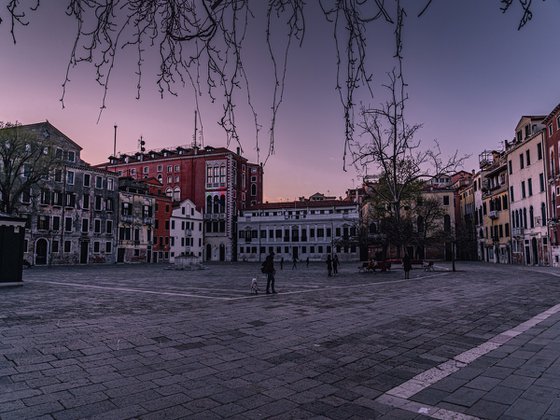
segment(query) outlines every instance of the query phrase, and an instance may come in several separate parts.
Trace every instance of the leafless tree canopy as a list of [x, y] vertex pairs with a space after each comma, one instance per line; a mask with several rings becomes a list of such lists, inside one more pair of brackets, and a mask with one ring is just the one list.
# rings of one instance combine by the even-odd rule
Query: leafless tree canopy
[[60, 166], [61, 160], [56, 155], [48, 138], [42, 138], [20, 126], [16, 124], [0, 122], [0, 211], [10, 214], [16, 214], [20, 205], [25, 200], [24, 196], [31, 198], [34, 189], [43, 179], [47, 179], [50, 173]]
[[[144, 79], [143, 67], [147, 49], [156, 49], [159, 54], [159, 70], [157, 76], [157, 85], [161, 93], [178, 94], [177, 86], [189, 85], [193, 90], [197, 108], [199, 97], [204, 94], [224, 105], [219, 122], [227, 134], [228, 141], [240, 142], [237, 129], [236, 112], [237, 95], [243, 95], [253, 113], [256, 132], [256, 150], [260, 153], [259, 136], [262, 126], [251, 100], [251, 92], [243, 57], [243, 48], [250, 22], [261, 17], [254, 14], [252, 8], [266, 8], [266, 37], [269, 57], [272, 62], [274, 82], [271, 101], [272, 116], [268, 128], [269, 141], [264, 162], [274, 151], [274, 135], [277, 115], [283, 99], [285, 79], [290, 46], [303, 42], [306, 27], [305, 12], [309, 6], [303, 0], [182, 0], [67, 0], [66, 14], [75, 19], [76, 32], [64, 80], [61, 101], [63, 105], [73, 68], [80, 63], [89, 63], [95, 67], [97, 80], [103, 91], [100, 114], [105, 109], [116, 57], [125, 50], [134, 50], [137, 61], [137, 94], [139, 98]], [[410, 14], [420, 16], [430, 7], [432, 0], [412, 1], [405, 7], [405, 0], [319, 0], [324, 17], [332, 24], [332, 34], [336, 48], [337, 68], [336, 87], [339, 93], [345, 120], [345, 157], [354, 134], [355, 96], [358, 90], [371, 91], [372, 76], [366, 67], [367, 49], [367, 28], [376, 21], [393, 26], [395, 34], [395, 57], [402, 57], [402, 29], [405, 18]], [[12, 37], [15, 43], [18, 27], [27, 25], [34, 11], [40, 6], [49, 7], [40, 0], [9, 0], [6, 5]], [[517, 0], [523, 11], [520, 27], [531, 19], [531, 0]], [[514, 0], [499, 0], [504, 12], [514, 7]], [[282, 37], [273, 37], [273, 31], [283, 30]], [[280, 38], [283, 45], [273, 45]]]

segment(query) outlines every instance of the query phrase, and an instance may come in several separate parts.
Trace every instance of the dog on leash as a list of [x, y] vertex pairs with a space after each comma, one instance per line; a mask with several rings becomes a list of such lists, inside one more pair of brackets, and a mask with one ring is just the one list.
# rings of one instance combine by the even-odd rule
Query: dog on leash
[[253, 278], [251, 282], [251, 293], [254, 294], [258, 294], [259, 289], [258, 286], [257, 278]]

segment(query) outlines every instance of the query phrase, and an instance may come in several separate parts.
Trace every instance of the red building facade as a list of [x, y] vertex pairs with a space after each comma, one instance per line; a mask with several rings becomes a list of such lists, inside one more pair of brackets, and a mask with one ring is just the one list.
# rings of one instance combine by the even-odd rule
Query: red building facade
[[260, 165], [248, 162], [246, 158], [225, 148], [215, 148], [207, 146], [203, 148], [186, 148], [180, 147], [127, 155], [111, 156], [107, 164], [97, 165], [122, 176], [129, 176], [136, 179], [146, 179], [153, 178], [159, 182], [161, 193], [176, 203], [189, 198], [204, 215], [204, 259], [212, 261], [229, 261], [237, 259], [236, 243], [237, 233], [237, 212], [250, 206], [261, 204], [263, 195], [263, 171]]

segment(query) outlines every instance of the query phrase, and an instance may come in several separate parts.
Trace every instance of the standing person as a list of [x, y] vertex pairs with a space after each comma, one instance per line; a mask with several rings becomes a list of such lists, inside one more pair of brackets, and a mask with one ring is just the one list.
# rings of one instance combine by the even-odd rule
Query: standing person
[[267, 275], [267, 279], [266, 294], [271, 294], [270, 289], [274, 295], [276, 293], [275, 288], [275, 279], [274, 274], [275, 276], [274, 261], [274, 254], [272, 251], [266, 258], [262, 266], [261, 271]]
[[339, 260], [337, 254], [335, 254], [333, 260], [332, 264], [333, 268], [333, 272], [335, 276], [336, 275], [338, 274], [338, 270]]
[[292, 270], [295, 269], [297, 269], [297, 258], [294, 253], [293, 257], [293, 261]]
[[326, 264], [327, 264], [328, 276], [331, 277], [332, 275], [332, 270], [333, 266], [332, 261], [330, 253], [327, 257]]
[[410, 273], [411, 267], [412, 269], [411, 259], [407, 252], [403, 258], [402, 262], [405, 275], [405, 279], [409, 279]]
[[280, 264], [280, 269], [283, 270], [284, 261], [284, 257], [281, 257]]
[[306, 266], [308, 269], [309, 265], [309, 257], [307, 257], [306, 260]]

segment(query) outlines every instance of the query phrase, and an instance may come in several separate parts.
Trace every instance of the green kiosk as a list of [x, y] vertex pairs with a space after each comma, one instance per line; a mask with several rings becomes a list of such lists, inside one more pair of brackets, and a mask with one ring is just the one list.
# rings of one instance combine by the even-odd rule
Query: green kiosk
[[0, 287], [5, 286], [18, 286], [23, 284], [22, 279], [22, 275], [24, 252], [25, 219], [17, 217], [10, 216], [0, 213]]

